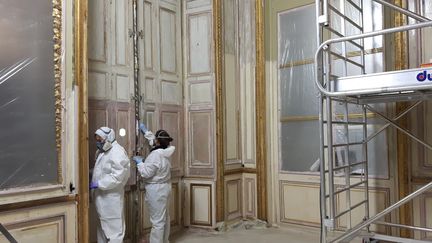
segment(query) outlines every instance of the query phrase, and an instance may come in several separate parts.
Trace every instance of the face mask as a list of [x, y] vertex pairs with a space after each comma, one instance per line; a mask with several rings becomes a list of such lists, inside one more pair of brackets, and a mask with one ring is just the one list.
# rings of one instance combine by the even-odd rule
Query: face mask
[[154, 145], [154, 139], [150, 139], [152, 140], [149, 140], [149, 144], [152, 148]]
[[96, 144], [97, 148], [102, 152], [105, 152], [111, 149], [112, 148], [112, 144], [109, 142], [103, 142], [97, 141]]
[[97, 141], [96, 144], [97, 149], [101, 151], [102, 152], [104, 152], [103, 148], [104, 144], [103, 142]]

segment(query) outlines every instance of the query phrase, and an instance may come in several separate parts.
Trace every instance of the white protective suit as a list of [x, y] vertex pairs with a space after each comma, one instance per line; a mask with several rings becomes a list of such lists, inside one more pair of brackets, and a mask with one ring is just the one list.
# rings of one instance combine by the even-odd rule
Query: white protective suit
[[125, 233], [124, 199], [124, 187], [127, 182], [130, 175], [130, 163], [129, 158], [124, 148], [115, 141], [115, 137], [113, 129], [109, 134], [101, 132], [102, 128], [97, 130], [96, 134], [112, 144], [112, 146], [108, 151], [102, 152], [98, 155], [93, 172], [92, 182], [97, 182], [99, 187], [94, 190], [95, 204], [100, 221], [97, 234], [98, 243], [103, 243], [107, 242], [112, 243], [122, 243]]
[[143, 163], [139, 163], [137, 166], [139, 172], [144, 179], [146, 192], [145, 195], [145, 201], [148, 206], [152, 227], [150, 235], [150, 243], [168, 243], [168, 241], [170, 230], [169, 203], [171, 191], [171, 164], [169, 159], [175, 150], [175, 146], [170, 146], [165, 149], [160, 148], [152, 151]]

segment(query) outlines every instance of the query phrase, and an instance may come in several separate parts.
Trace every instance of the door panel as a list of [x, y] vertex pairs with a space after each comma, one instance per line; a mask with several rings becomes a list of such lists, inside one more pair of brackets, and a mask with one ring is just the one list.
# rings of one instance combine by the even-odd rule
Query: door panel
[[[319, 207], [319, 173], [314, 171], [310, 168], [319, 157], [318, 108], [314, 82], [313, 65], [313, 55], [316, 49], [315, 6], [312, 1], [268, 1], [266, 7], [267, 30], [266, 35], [268, 95], [269, 99], [270, 121], [269, 149], [271, 161], [271, 170], [273, 181], [272, 195], [276, 202], [273, 209], [277, 216], [273, 221], [316, 226], [320, 226]], [[370, 176], [370, 191], [369, 195], [371, 200], [370, 215], [374, 215], [394, 200], [394, 157], [388, 152], [380, 153], [384, 151], [392, 151], [393, 145], [386, 139], [393, 134], [388, 132], [384, 134], [370, 144], [371, 148], [383, 148], [381, 149], [372, 149], [370, 154], [371, 168], [378, 172]], [[342, 212], [346, 206], [346, 196], [343, 192], [340, 196], [337, 211]], [[366, 71], [371, 72], [381, 71], [376, 69], [382, 62], [377, 54], [373, 60], [378, 64]], [[362, 221], [363, 217], [355, 212], [351, 219], [352, 224]], [[348, 218], [343, 216], [338, 223], [338, 227], [346, 228]], [[361, 189], [351, 191], [352, 201], [361, 196]], [[371, 119], [372, 125], [367, 126], [372, 131], [381, 126], [379, 122]], [[355, 137], [356, 127], [349, 127], [350, 137]], [[336, 182], [342, 186], [344, 183], [342, 175]], [[375, 9], [368, 13], [380, 14], [379, 10]], [[381, 228], [374, 230], [385, 231], [389, 229]], [[301, 195], [296, 200], [292, 195]], [[355, 155], [354, 147], [351, 154]], [[388, 218], [393, 219], [395, 214]], [[373, 28], [379, 28], [379, 24]], [[351, 183], [355, 183], [355, 177]]]
[[[176, 150], [171, 158], [172, 168], [172, 191], [170, 205], [170, 211], [172, 231], [176, 230], [178, 226], [182, 226], [181, 218], [182, 202], [181, 198], [183, 193], [181, 178], [183, 174], [184, 160], [183, 137], [183, 106], [182, 67], [181, 57], [182, 51], [181, 42], [181, 1], [177, 0], [168, 1], [156, 0], [138, 1], [138, 27], [142, 34], [138, 44], [139, 49], [140, 83], [142, 99], [141, 108], [141, 119], [151, 131], [155, 132], [160, 129], [166, 130], [173, 139], [172, 145], [176, 146]], [[151, 225], [149, 221], [149, 216], [145, 202], [141, 200], [140, 205], [141, 224], [140, 228], [142, 237], [149, 233]], [[142, 139], [143, 144], [141, 152], [145, 157], [148, 153], [147, 142]], [[140, 191], [141, 196], [145, 194]]]

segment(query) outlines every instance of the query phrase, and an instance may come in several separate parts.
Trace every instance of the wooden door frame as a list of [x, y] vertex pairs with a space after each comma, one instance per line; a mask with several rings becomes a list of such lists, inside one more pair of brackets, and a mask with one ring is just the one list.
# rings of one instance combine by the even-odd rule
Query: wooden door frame
[[78, 197], [77, 201], [78, 213], [77, 222], [78, 238], [78, 242], [85, 243], [89, 242], [89, 186], [88, 147], [88, 70], [87, 47], [87, 28], [88, 6], [88, 0], [76, 0], [74, 3], [74, 47], [74, 72], [76, 84], [78, 88], [78, 152], [79, 156], [78, 173]]

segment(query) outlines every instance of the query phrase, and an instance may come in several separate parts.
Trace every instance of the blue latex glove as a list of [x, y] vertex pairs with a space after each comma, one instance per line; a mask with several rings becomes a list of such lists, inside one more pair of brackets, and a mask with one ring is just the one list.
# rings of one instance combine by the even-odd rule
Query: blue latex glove
[[141, 156], [135, 156], [134, 155], [133, 160], [137, 165], [143, 162], [144, 158]]
[[144, 123], [140, 123], [139, 127], [141, 132], [144, 134], [148, 131], [148, 130]]
[[91, 182], [90, 185], [90, 189], [94, 189], [98, 188], [98, 183], [96, 182]]

